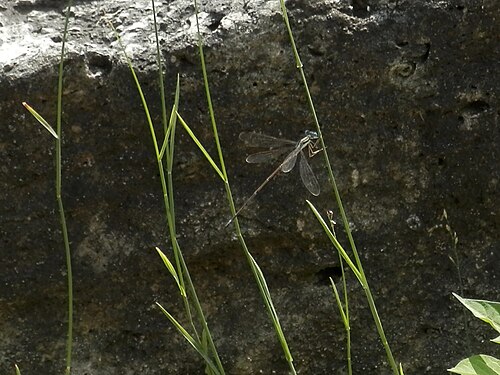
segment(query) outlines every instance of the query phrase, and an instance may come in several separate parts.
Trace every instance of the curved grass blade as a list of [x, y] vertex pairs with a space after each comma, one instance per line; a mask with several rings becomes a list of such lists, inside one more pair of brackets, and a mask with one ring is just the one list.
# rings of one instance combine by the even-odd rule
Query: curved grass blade
[[55, 139], [59, 139], [59, 138], [56, 132], [42, 116], [35, 110], [25, 102], [22, 102], [22, 104], [33, 116], [41, 125], [45, 127], [45, 129], [49, 131], [49, 132]]
[[175, 269], [171, 262], [169, 260], [167, 256], [157, 247], [156, 246], [156, 250], [160, 256], [168, 270], [176, 282], [180, 291], [181, 295], [186, 298], [186, 293], [184, 288], [180, 283], [179, 278]]
[[341, 315], [342, 320], [345, 326], [347, 327], [349, 326], [349, 322], [346, 314], [344, 310], [342, 301], [341, 301], [339, 293], [333, 280], [330, 276], [329, 278], [332, 290], [334, 294], [336, 301], [338, 307]]

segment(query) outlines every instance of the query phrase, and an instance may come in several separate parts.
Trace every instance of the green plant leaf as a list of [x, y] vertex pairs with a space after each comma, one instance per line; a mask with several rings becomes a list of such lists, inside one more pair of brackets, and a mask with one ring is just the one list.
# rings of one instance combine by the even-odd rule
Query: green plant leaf
[[156, 250], [160, 256], [168, 270], [172, 276], [175, 280], [177, 284], [181, 294], [184, 297], [186, 297], [186, 293], [184, 288], [183, 287], [180, 283], [177, 273], [174, 267], [165, 254], [157, 247], [156, 246]]
[[45, 127], [45, 129], [49, 131], [51, 135], [57, 139], [58, 139], [58, 136], [56, 132], [42, 116], [35, 110], [25, 102], [22, 102], [23, 106], [27, 109], [40, 124]]
[[448, 371], [454, 373], [464, 375], [500, 375], [500, 361], [496, 358], [486, 355], [476, 355], [465, 359], [459, 362], [454, 368], [448, 369]]
[[399, 368], [400, 375], [404, 375], [402, 364], [401, 362]]
[[189, 343], [200, 355], [215, 374], [219, 375], [220, 373], [206, 353], [201, 346], [184, 328], [174, 317], [157, 302], [156, 303], [161, 310], [164, 314], [171, 322], [175, 327], [184, 337]]
[[16, 374], [17, 375], [21, 375], [21, 373], [19, 367], [18, 368], [17, 364], [13, 365], [15, 366]]
[[185, 129], [189, 135], [193, 140], [198, 147], [202, 152], [213, 168], [218, 174], [225, 183], [225, 179], [223, 174], [219, 168], [201, 143], [197, 138], [193, 132], [182, 118], [178, 112], [177, 114], [178, 118]]
[[[491, 301], [484, 300], [470, 299], [463, 298], [458, 295], [454, 293], [452, 294], [478, 318], [489, 324], [498, 332], [500, 332], [500, 303]], [[500, 336], [492, 340], [492, 341], [496, 343], [500, 343]]]
[[330, 276], [330, 281], [332, 290], [334, 294], [339, 311], [341, 315], [342, 320], [345, 326], [347, 327], [349, 326], [349, 322], [345, 313], [338, 291], [334, 282], [332, 278]]
[[319, 212], [317, 210], [313, 204], [308, 200], [306, 200], [307, 203], [320, 224], [332, 243], [351, 269], [360, 282], [363, 283], [362, 281], [363, 279], [360, 272], [356, 266], [352, 261], [349, 256], [338, 241]]

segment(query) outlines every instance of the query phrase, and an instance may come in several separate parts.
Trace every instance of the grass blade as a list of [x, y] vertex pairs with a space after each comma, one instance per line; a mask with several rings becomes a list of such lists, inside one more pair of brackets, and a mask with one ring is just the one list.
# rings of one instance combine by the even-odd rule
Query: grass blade
[[327, 235], [337, 250], [341, 255], [353, 272], [361, 283], [363, 279], [360, 272], [349, 256], [338, 241], [320, 214], [312, 203], [308, 200], [306, 200], [307, 203], [315, 216], [323, 228], [324, 231]]
[[25, 102], [22, 102], [22, 104], [33, 116], [41, 125], [45, 127], [54, 138], [59, 139], [59, 138], [56, 132], [44, 118], [35, 110]]
[[[260, 269], [250, 253], [242, 234], [237, 216], [233, 221], [235, 228], [236, 234], [258, 286], [262, 298], [270, 315], [274, 327], [283, 349], [287, 361], [292, 374], [297, 374], [293, 364], [293, 360], [275, 310], [263, 275]], [[206, 96], [216, 147], [220, 163], [220, 170], [217, 168], [219, 174], [224, 182], [227, 199], [232, 216], [235, 216], [236, 210], [225, 166], [224, 158], [220, 141], [211, 97], [207, 71], [204, 56], [202, 39], [199, 26], [198, 11], [197, 1], [194, 0], [196, 22], [198, 41], [198, 46]], [[217, 167], [205, 150], [205, 155], [214, 168]]]
[[156, 250], [160, 256], [168, 270], [176, 282], [180, 291], [181, 295], [186, 298], [186, 293], [184, 288], [180, 283], [179, 278], [176, 271], [174, 267], [166, 255], [157, 247], [156, 246]]
[[165, 315], [188, 342], [200, 355], [204, 359], [206, 363], [214, 373], [219, 375], [220, 373], [209, 357], [207, 356], [202, 347], [184, 328], [172, 315], [157, 302], [156, 303], [157, 305]]
[[177, 116], [181, 123], [184, 127], [186, 131], [193, 140], [198, 147], [202, 152], [211, 165], [224, 182], [226, 180], [224, 176], [224, 175], [201, 143], [194, 134], [193, 132], [186, 123], [183, 119], [179, 113], [177, 113]]

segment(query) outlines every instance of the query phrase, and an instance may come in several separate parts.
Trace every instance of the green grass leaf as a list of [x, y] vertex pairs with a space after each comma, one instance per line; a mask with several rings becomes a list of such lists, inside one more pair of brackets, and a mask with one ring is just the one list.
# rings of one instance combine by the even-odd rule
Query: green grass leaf
[[49, 131], [52, 136], [57, 139], [59, 138], [56, 132], [42, 116], [35, 110], [25, 102], [22, 102], [23, 106], [27, 109], [40, 124], [45, 127], [45, 129]]
[[186, 297], [186, 293], [184, 288], [183, 287], [180, 283], [178, 275], [174, 267], [165, 254], [157, 247], [156, 246], [156, 250], [160, 256], [169, 272], [175, 280], [177, 284], [181, 294], [184, 297]]
[[219, 168], [201, 143], [197, 138], [193, 132], [182, 118], [178, 112], [177, 114], [178, 118], [185, 129], [189, 135], [193, 140], [198, 147], [202, 152], [213, 168], [221, 178], [225, 183], [225, 179], [223, 174]]
[[464, 375], [500, 375], [500, 361], [496, 358], [486, 355], [475, 355], [459, 362], [454, 368], [448, 369], [448, 371], [454, 373]]
[[335, 284], [332, 278], [330, 277], [329, 279], [331, 284], [331, 288], [334, 294], [339, 311], [344, 325], [347, 327], [349, 326], [349, 322], [346, 314], [345, 313], [342, 302]]
[[360, 272], [349, 256], [338, 241], [321, 215], [317, 210], [313, 204], [308, 200], [306, 200], [307, 203], [320, 224], [332, 243], [351, 269], [360, 282], [362, 283], [363, 278]]
[[203, 348], [184, 328], [174, 317], [157, 302], [156, 303], [161, 310], [164, 314], [171, 322], [175, 327], [189, 343], [202, 357], [213, 372], [215, 374], [219, 375], [220, 373], [206, 353]]

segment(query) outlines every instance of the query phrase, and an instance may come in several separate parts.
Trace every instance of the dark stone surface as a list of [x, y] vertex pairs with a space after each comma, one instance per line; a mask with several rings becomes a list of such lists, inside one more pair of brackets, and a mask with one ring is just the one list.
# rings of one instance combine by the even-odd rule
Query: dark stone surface
[[[500, 25], [498, 1], [303, 1], [289, 2], [291, 21], [343, 198], [388, 337], [397, 360], [403, 362], [407, 374], [440, 374], [470, 353], [493, 353], [493, 332], [475, 321], [464, 331], [463, 310], [450, 294], [459, 289], [455, 268], [448, 258], [451, 243], [444, 232], [429, 232], [444, 207], [458, 235], [465, 295], [471, 298], [498, 299], [499, 249], [499, 97]], [[135, 87], [110, 29], [102, 22], [104, 16], [115, 24], [133, 60], [156, 121], [159, 116], [152, 19], [149, 2], [77, 1], [71, 21], [65, 72], [64, 113], [63, 192], [73, 253], [75, 296], [74, 374], [203, 374], [201, 361], [154, 305], [157, 300], [182, 321], [182, 306], [174, 284], [154, 250], [154, 245], [170, 251], [163, 215], [161, 191], [151, 140]], [[27, 100], [53, 124], [64, 2], [27, 0], [0, 4], [0, 154], [3, 162], [0, 171], [0, 373], [13, 373], [12, 364], [17, 362], [25, 374], [54, 374], [63, 372], [66, 323], [65, 263], [54, 194], [53, 141], [20, 105]], [[246, 151], [237, 140], [238, 132], [253, 130], [294, 139], [313, 125], [276, 1], [219, 1], [203, 2], [201, 19], [213, 99], [233, 191], [239, 205], [275, 167], [244, 165]], [[318, 198], [307, 196], [296, 172], [275, 178], [242, 214], [241, 220], [250, 249], [265, 274], [300, 374], [344, 374], [344, 333], [328, 285], [328, 276], [339, 277], [338, 259], [303, 201], [308, 197], [321, 211], [335, 206], [319, 157], [312, 164], [321, 181], [322, 193]], [[288, 370], [242, 252], [230, 229], [222, 229], [229, 216], [222, 184], [185, 133], [179, 129], [174, 174], [179, 238], [228, 374], [284, 374]], [[215, 156], [197, 54], [193, 4], [188, 1], [165, 1], [157, 4], [170, 103], [177, 73], [181, 75], [181, 113], [208, 149]], [[390, 373], [362, 292], [350, 274], [354, 373], [386, 374]]]

